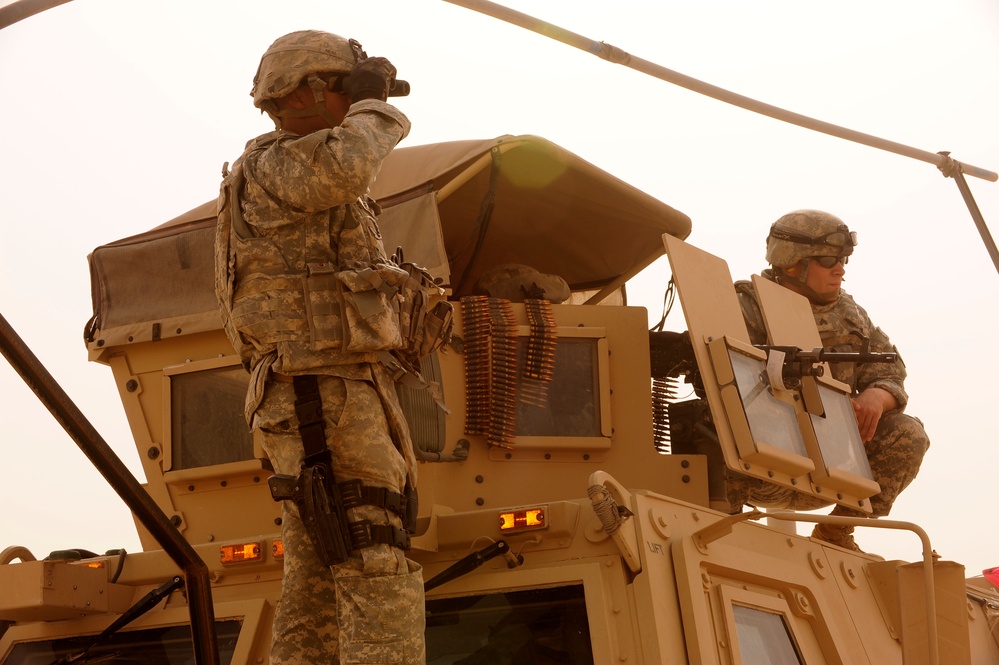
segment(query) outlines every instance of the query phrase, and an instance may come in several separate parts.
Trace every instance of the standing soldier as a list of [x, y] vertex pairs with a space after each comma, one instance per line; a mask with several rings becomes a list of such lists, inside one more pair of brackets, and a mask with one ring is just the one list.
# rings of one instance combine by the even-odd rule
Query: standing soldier
[[[767, 239], [766, 260], [772, 265], [762, 276], [808, 298], [825, 349], [837, 352], [895, 352], [894, 346], [850, 295], [841, 289], [846, 264], [856, 244], [856, 236], [837, 216], [817, 210], [799, 210], [784, 215], [772, 225]], [[916, 476], [929, 443], [921, 421], [903, 413], [908, 397], [904, 389], [905, 369], [900, 357], [893, 363], [835, 363], [831, 366], [833, 378], [851, 387], [853, 406], [874, 479], [882, 491], [871, 498], [872, 517], [887, 516], [896, 498]], [[729, 481], [729, 501], [736, 510], [746, 503], [797, 510], [811, 510], [819, 507], [812, 497], [740, 476]], [[753, 345], [768, 343], [765, 325], [751, 282], [739, 281], [736, 288]], [[812, 536], [855, 551], [861, 551], [853, 539], [853, 527], [819, 524], [814, 529]], [[864, 513], [836, 505], [832, 515], [866, 517]]]
[[252, 139], [221, 185], [216, 252], [216, 286], [226, 333], [251, 374], [245, 412], [273, 465], [272, 493], [284, 499], [273, 481], [283, 476], [294, 478], [295, 500], [282, 503], [282, 534], [285, 551], [282, 596], [273, 621], [272, 664], [363, 662], [424, 664], [424, 598], [421, 568], [404, 556], [409, 544], [406, 515], [415, 516], [416, 461], [391, 375], [378, 356], [401, 346], [395, 289], [407, 274], [386, 258], [376, 220], [378, 208], [367, 192], [383, 160], [410, 130], [408, 118], [386, 101], [397, 71], [386, 58], [367, 58], [357, 42], [321, 31], [299, 31], [278, 38], [263, 55], [251, 91], [255, 105], [274, 119], [277, 130]]

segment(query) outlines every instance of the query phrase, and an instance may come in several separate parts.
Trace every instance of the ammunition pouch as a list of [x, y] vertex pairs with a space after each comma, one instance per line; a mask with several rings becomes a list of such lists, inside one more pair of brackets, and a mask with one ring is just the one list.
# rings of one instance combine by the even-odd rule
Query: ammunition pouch
[[[373, 267], [336, 271], [333, 275], [338, 285], [343, 328], [342, 332], [343, 344], [342, 350], [346, 352], [367, 352], [398, 349], [404, 345], [398, 322], [399, 311], [398, 300], [401, 283], [406, 280], [406, 273], [389, 263]], [[316, 266], [310, 266], [310, 271], [316, 271]]]
[[[330, 276], [337, 281], [339, 308], [342, 312], [340, 337], [343, 341], [342, 350], [346, 352], [374, 352], [395, 350], [412, 365], [450, 340], [453, 326], [453, 306], [445, 300], [431, 301], [431, 294], [443, 295], [443, 291], [435, 284], [431, 275], [423, 268], [411, 262], [403, 262], [399, 264], [389, 263], [362, 269], [331, 272]], [[321, 266], [309, 264], [310, 279], [320, 279]]]
[[417, 365], [420, 360], [450, 341], [453, 327], [453, 305], [445, 300], [432, 301], [431, 294], [443, 295], [443, 291], [435, 282], [431, 274], [424, 268], [412, 262], [404, 261], [401, 247], [393, 254], [392, 261], [409, 276], [400, 284], [398, 297], [399, 307], [398, 319], [402, 342], [399, 354], [409, 365]]

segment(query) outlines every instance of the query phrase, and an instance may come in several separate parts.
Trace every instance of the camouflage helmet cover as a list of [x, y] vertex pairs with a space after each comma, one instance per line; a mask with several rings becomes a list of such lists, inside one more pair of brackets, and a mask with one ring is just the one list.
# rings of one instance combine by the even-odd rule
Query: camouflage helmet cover
[[767, 238], [766, 261], [773, 266], [785, 268], [793, 265], [806, 258], [814, 256], [850, 256], [856, 244], [856, 236], [839, 217], [826, 212], [815, 210], [797, 210], [781, 216], [772, 226]]
[[503, 264], [489, 269], [476, 283], [473, 290], [474, 294], [509, 300], [513, 302], [522, 302], [526, 299], [543, 299], [556, 304], [564, 302], [570, 298], [571, 290], [565, 279], [558, 275], [545, 274], [530, 266], [519, 264]]
[[263, 55], [253, 82], [251, 93], [256, 107], [260, 108], [266, 100], [281, 98], [296, 89], [304, 78], [312, 74], [335, 72], [349, 73], [360, 56], [361, 48], [357, 42], [326, 32], [314, 30], [291, 32], [275, 40]]

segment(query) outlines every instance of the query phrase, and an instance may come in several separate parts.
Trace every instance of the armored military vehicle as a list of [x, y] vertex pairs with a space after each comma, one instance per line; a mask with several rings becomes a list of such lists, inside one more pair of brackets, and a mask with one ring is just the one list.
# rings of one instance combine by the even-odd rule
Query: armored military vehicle
[[[428, 269], [456, 310], [451, 342], [421, 362], [420, 374], [431, 390], [399, 386], [420, 459], [419, 520], [410, 553], [425, 571], [428, 663], [837, 664], [999, 663], [999, 592], [981, 577], [968, 582], [962, 565], [937, 559], [926, 533], [913, 523], [868, 519], [865, 528], [910, 529], [924, 546], [921, 561], [887, 561], [799, 535], [792, 525], [837, 517], [731, 508], [724, 495], [727, 474], [741, 473], [862, 510], [878, 488], [866, 467], [846, 387], [820, 374], [821, 358], [753, 347], [748, 338], [725, 262], [685, 242], [692, 226], [687, 216], [545, 140], [530, 135], [399, 148], [387, 161], [372, 192], [381, 205], [384, 242]], [[111, 369], [147, 479], [140, 488], [4, 323], [4, 352], [56, 412], [134, 512], [142, 552], [65, 550], [40, 558], [21, 546], [0, 554], [0, 663], [265, 663], [283, 568], [279, 506], [267, 492], [271, 466], [246, 426], [242, 408], [248, 377], [221, 329], [213, 287], [214, 200], [137, 236], [97, 247], [90, 256], [94, 312], [85, 332], [90, 359]], [[684, 331], [649, 330], [647, 311], [627, 305], [625, 282], [666, 253], [687, 324]], [[808, 352], [819, 344], [805, 299], [758, 286], [772, 343]]]

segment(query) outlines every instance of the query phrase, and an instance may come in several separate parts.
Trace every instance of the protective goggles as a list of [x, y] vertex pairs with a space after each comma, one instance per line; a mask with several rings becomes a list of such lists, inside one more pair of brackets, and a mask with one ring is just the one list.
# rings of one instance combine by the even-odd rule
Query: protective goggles
[[847, 264], [850, 256], [814, 256], [812, 257], [808, 257], [809, 260], [817, 263], [824, 268], [828, 269], [834, 267], [838, 263]]
[[857, 245], [857, 232], [850, 232], [845, 225], [838, 230], [825, 236], [814, 238], [793, 233], [780, 229], [775, 226], [771, 227], [770, 236], [774, 238], [800, 244], [813, 245], [826, 245], [838, 247], [844, 247], [848, 246], [852, 247]]

